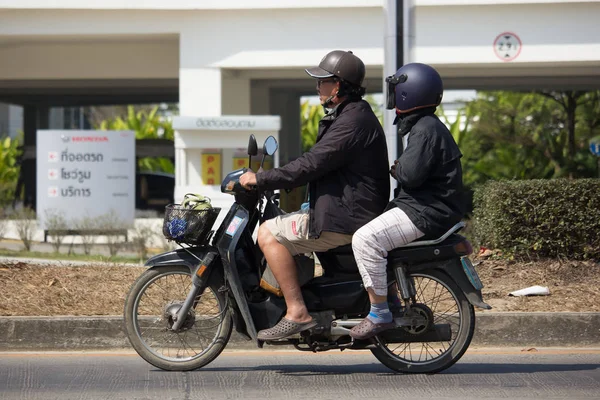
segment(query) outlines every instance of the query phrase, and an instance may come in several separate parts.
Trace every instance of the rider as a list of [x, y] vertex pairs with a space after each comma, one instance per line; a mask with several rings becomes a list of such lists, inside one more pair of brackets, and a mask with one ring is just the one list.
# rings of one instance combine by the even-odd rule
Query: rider
[[[400, 183], [399, 192], [386, 208], [385, 212], [358, 230], [354, 235], [352, 245], [355, 258], [371, 303], [369, 315], [349, 332], [352, 338], [367, 339], [384, 330], [395, 327], [387, 300], [388, 289], [386, 272], [387, 264], [386, 258], [389, 251], [426, 235], [439, 237], [463, 218], [461, 153], [450, 132], [434, 113], [442, 98], [443, 86], [441, 77], [432, 66], [417, 63], [403, 65], [387, 82], [390, 86], [388, 96], [395, 96], [396, 121], [399, 138], [403, 140], [404, 151], [391, 167], [389, 173]], [[399, 305], [399, 301], [395, 293], [391, 298]]]
[[295, 188], [309, 183], [309, 206], [296, 212], [270, 219], [260, 226], [258, 233], [258, 243], [280, 287], [287, 305], [287, 312], [283, 319], [274, 327], [257, 332], [260, 340], [277, 340], [314, 327], [317, 323], [309, 314], [302, 296], [297, 276], [294, 255], [315, 252], [320, 252], [351, 243], [353, 233], [383, 211], [389, 199], [389, 184], [387, 147], [384, 132], [370, 105], [362, 99], [366, 89], [362, 86], [365, 74], [365, 64], [350, 51], [335, 50], [324, 56], [319, 65], [305, 70], [309, 75], [317, 80], [317, 90], [321, 104], [327, 112], [320, 122], [316, 143], [308, 152], [282, 167], [257, 173], [249, 171], [240, 177], [240, 182], [246, 189], [256, 184], [261, 190]]

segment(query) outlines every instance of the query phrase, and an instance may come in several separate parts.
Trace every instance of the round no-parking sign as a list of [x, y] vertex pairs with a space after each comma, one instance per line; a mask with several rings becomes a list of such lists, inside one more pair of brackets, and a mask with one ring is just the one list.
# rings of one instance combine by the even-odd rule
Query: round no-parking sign
[[522, 44], [520, 38], [515, 34], [511, 32], [504, 32], [498, 35], [494, 41], [494, 51], [497, 57], [506, 62], [514, 60], [521, 52]]

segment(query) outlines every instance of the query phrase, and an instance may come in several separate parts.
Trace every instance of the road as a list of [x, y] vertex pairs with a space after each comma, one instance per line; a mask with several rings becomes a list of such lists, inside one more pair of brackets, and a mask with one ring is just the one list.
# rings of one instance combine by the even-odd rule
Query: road
[[214, 362], [203, 369], [191, 372], [167, 372], [155, 369], [133, 353], [0, 353], [0, 399], [281, 399], [340, 399], [477, 398], [521, 398], [600, 399], [600, 350], [543, 349], [526, 352], [519, 350], [471, 350], [453, 367], [437, 375], [396, 375], [382, 365], [368, 352], [336, 352], [316, 354], [266, 350], [259, 351], [226, 351]]

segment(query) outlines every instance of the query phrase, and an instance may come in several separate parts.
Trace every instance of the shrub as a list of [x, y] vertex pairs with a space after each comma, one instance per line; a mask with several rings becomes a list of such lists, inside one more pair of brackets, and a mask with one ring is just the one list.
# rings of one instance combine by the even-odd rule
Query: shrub
[[100, 224], [99, 218], [94, 218], [87, 215], [75, 221], [75, 228], [79, 233], [82, 243], [85, 255], [89, 255], [95, 242], [95, 239], [98, 233], [99, 224]]
[[55, 252], [58, 253], [63, 242], [65, 238], [65, 233], [68, 227], [67, 220], [64, 214], [64, 212], [52, 209], [45, 212], [46, 216], [46, 228]]
[[111, 210], [111, 211], [103, 215], [98, 218], [98, 228], [100, 232], [106, 236], [107, 246], [111, 257], [115, 257], [125, 243], [125, 239], [124, 234], [128, 227], [122, 222], [119, 216], [115, 211]]
[[590, 179], [572, 180], [559, 179], [553, 180], [491, 181], [479, 187], [475, 193], [475, 206], [473, 218], [476, 238], [478, 244], [518, 256], [533, 255], [544, 257], [566, 257], [574, 259], [600, 259], [600, 217], [600, 180]]
[[19, 237], [23, 243], [26, 251], [30, 251], [33, 237], [37, 228], [37, 224], [36, 215], [35, 211], [29, 208], [24, 208], [13, 214], [14, 222], [15, 227]]
[[151, 225], [140, 223], [134, 227], [134, 235], [132, 241], [140, 259], [145, 260], [147, 257], [148, 249], [148, 245], [156, 235], [155, 229]]
[[20, 166], [19, 165], [19, 156], [21, 155], [22, 151], [19, 146], [19, 138], [12, 139], [9, 137], [0, 138], [0, 205], [4, 206], [9, 204], [15, 199], [17, 182], [19, 175]]

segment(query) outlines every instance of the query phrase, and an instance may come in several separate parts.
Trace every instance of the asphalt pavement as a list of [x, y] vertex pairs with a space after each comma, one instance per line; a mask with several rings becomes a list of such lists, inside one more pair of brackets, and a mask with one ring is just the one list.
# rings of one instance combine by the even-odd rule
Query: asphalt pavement
[[411, 398], [510, 399], [542, 398], [547, 399], [600, 399], [600, 349], [543, 349], [524, 351], [517, 349], [475, 349], [469, 351], [456, 365], [437, 375], [404, 375], [395, 373], [379, 363], [368, 351], [339, 351], [316, 354], [293, 351], [226, 351], [212, 363], [202, 369], [189, 372], [168, 372], [156, 369], [134, 354], [128, 353], [0, 353], [0, 398], [5, 399], [225, 399], [406, 399]]

